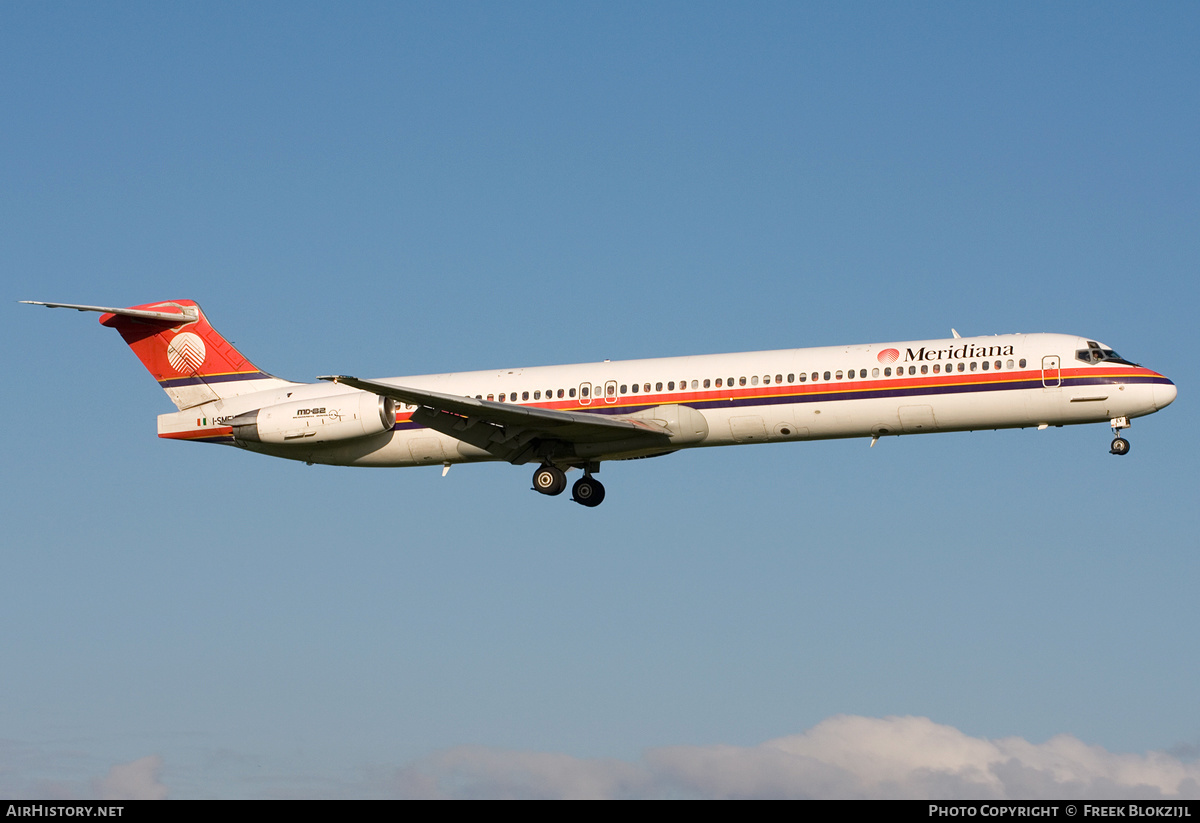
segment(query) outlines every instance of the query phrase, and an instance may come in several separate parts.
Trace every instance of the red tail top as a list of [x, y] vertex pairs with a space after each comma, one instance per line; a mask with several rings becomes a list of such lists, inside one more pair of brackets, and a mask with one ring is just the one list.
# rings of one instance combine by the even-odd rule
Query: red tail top
[[142, 363], [180, 409], [265, 388], [259, 381], [265, 380], [280, 384], [285, 383], [262, 372], [227, 341], [211, 326], [197, 303], [190, 300], [175, 300], [129, 307], [128, 314], [116, 311], [103, 314], [99, 322], [118, 331]]

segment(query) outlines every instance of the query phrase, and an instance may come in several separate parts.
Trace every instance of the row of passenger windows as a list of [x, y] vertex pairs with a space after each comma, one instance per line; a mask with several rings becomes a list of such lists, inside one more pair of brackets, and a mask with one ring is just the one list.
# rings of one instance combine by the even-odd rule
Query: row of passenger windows
[[[910, 376], [941, 373], [986, 371], [1018, 368], [1025, 369], [1027, 362], [1024, 358], [1018, 361], [1011, 360], [977, 361], [916, 366], [896, 367], [872, 368], [869, 373], [871, 378]], [[677, 385], [679, 391], [730, 387], [781, 384], [785, 383], [784, 374], [768, 375], [757, 376], [680, 380]], [[868, 369], [851, 369], [844, 372], [840, 370], [785, 375], [788, 384], [837, 380], [867, 379]], [[488, 394], [486, 399], [502, 402], [534, 401], [543, 400], [543, 390], [501, 393], [497, 396]], [[641, 384], [620, 384], [619, 391], [621, 395], [664, 391], [664, 382], [650, 383]], [[544, 390], [545, 400], [577, 397], [576, 388]], [[591, 386], [585, 385], [579, 388], [579, 397], [588, 399]], [[670, 381], [665, 384], [665, 391], [676, 391], [676, 381]], [[609, 397], [619, 390], [614, 387], [610, 388]], [[482, 395], [476, 395], [476, 399], [484, 399]], [[600, 386], [595, 393], [600, 397]]]

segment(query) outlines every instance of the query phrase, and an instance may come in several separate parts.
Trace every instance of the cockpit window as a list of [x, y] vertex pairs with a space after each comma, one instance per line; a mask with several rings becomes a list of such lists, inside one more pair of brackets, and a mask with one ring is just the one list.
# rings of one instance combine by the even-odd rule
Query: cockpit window
[[1113, 350], [1100, 347], [1089, 340], [1089, 348], [1076, 351], [1076, 358], [1082, 362], [1096, 364], [1103, 362], [1108, 362], [1134, 366], [1138, 365], [1123, 358]]

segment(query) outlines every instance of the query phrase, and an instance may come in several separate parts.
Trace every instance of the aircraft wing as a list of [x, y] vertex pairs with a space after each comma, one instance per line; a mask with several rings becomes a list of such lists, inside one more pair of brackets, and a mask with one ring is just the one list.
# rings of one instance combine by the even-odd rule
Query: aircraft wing
[[670, 433], [653, 421], [585, 412], [572, 412], [497, 402], [406, 387], [342, 375], [318, 378], [391, 398], [417, 407], [410, 417], [414, 422], [483, 449], [513, 463], [598, 454], [606, 446], [615, 451], [670, 446]]

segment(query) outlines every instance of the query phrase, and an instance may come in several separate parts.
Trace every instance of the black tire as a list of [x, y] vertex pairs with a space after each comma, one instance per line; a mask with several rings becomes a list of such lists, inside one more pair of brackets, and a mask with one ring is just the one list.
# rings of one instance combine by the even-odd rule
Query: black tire
[[1111, 442], [1110, 453], [1116, 455], [1124, 455], [1128, 453], [1130, 449], [1130, 442], [1120, 437], [1117, 437]]
[[554, 496], [560, 494], [565, 490], [567, 482], [565, 472], [553, 466], [543, 466], [535, 471], [533, 478], [533, 488], [540, 493], [550, 496]]
[[605, 494], [604, 486], [594, 478], [585, 476], [574, 483], [572, 491], [574, 501], [589, 508], [597, 506], [604, 500]]

